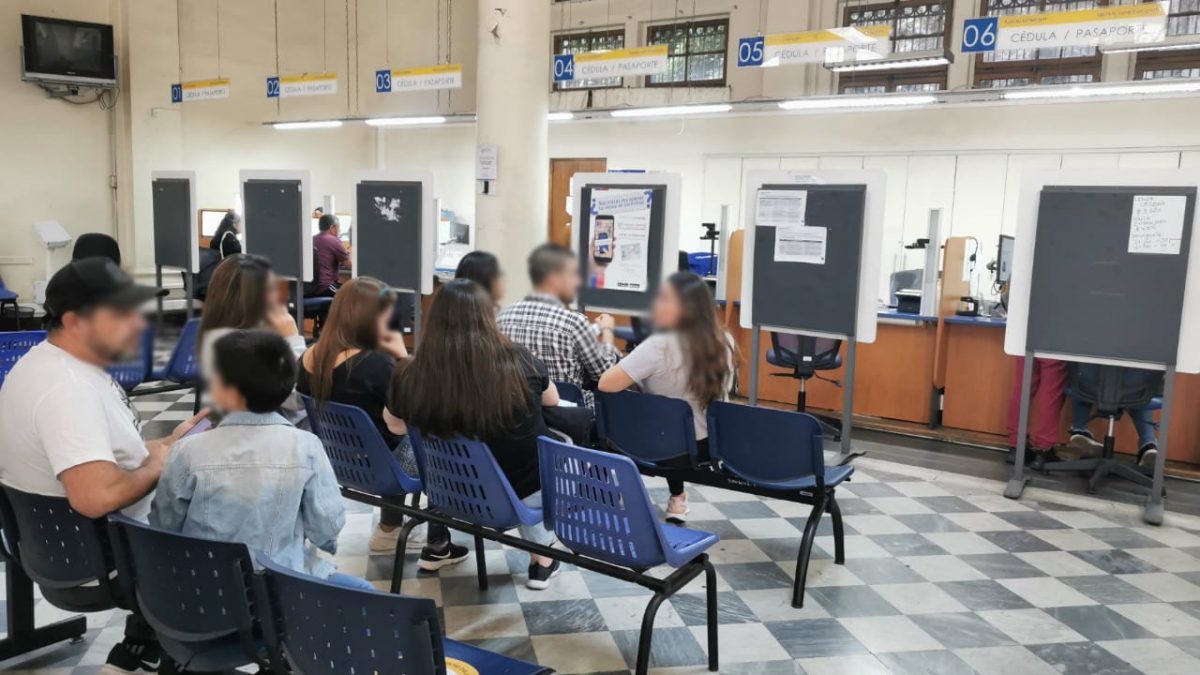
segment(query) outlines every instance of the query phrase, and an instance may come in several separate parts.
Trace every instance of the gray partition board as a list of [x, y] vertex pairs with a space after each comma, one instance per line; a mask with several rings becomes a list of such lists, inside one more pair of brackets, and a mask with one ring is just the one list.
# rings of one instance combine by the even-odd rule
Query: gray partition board
[[775, 260], [775, 226], [757, 226], [754, 239], [751, 319], [754, 325], [806, 332], [855, 336], [858, 307], [861, 251], [863, 239], [867, 189], [864, 185], [794, 184], [763, 184], [760, 189], [806, 191], [808, 195], [805, 213], [806, 225], [827, 228], [824, 264]]
[[357, 184], [354, 228], [355, 274], [378, 278], [392, 288], [409, 291], [420, 291], [423, 279], [422, 260], [423, 243], [423, 206], [422, 183], [418, 181], [395, 181], [363, 180]]
[[592, 219], [588, 210], [584, 210], [585, 217], [576, 219], [578, 223], [575, 234], [575, 247], [581, 271], [585, 275], [585, 282], [579, 293], [579, 302], [586, 307], [597, 307], [634, 314], [643, 314], [649, 310], [654, 296], [664, 276], [663, 262], [665, 253], [664, 241], [667, 237], [666, 201], [668, 186], [664, 184], [654, 185], [612, 182], [601, 184], [591, 183], [582, 187], [581, 204], [590, 204], [593, 189], [614, 190], [650, 190], [652, 194], [648, 240], [647, 281], [645, 289], [637, 292], [615, 289], [590, 288], [586, 282], [586, 275], [589, 268]]
[[[1045, 186], [1041, 192], [1038, 209], [1025, 351], [1161, 364], [1174, 364], [1178, 351], [1196, 196], [1195, 188], [1173, 187], [1116, 187]], [[1136, 196], [1170, 196], [1186, 198], [1181, 239], [1176, 254], [1131, 252], [1131, 215]]]
[[156, 266], [177, 268], [193, 273], [198, 271], [198, 239], [194, 214], [194, 176], [189, 172], [155, 172], [152, 176], [152, 200], [154, 247], [154, 262]]
[[243, 181], [243, 193], [246, 251], [270, 259], [277, 275], [307, 281], [312, 272], [303, 269], [306, 248], [311, 253], [312, 241], [305, 231], [310, 219], [304, 203], [303, 180], [296, 178], [249, 178]]

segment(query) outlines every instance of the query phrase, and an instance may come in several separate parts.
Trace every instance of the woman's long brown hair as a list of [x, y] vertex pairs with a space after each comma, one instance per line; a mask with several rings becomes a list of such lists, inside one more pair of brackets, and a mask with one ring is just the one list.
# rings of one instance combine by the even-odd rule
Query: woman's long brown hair
[[370, 351], [379, 347], [378, 321], [381, 314], [394, 308], [396, 303], [396, 294], [383, 282], [371, 277], [357, 277], [342, 286], [335, 295], [317, 343], [310, 348], [311, 356], [302, 360], [302, 365], [309, 374], [310, 393], [319, 404], [328, 401], [332, 389], [334, 372], [338, 364], [338, 358], [348, 350]]
[[197, 348], [202, 350], [205, 336], [210, 330], [221, 328], [238, 329], [261, 329], [267, 314], [266, 298], [272, 268], [269, 260], [262, 256], [246, 254], [238, 254], [227, 258], [218, 265], [213, 272], [206, 297], [198, 335]]
[[471, 438], [502, 436], [512, 430], [537, 402], [531, 400], [525, 376], [525, 354], [500, 332], [496, 324], [493, 299], [477, 284], [465, 278], [442, 285], [429, 310], [420, 346], [411, 361], [398, 364], [393, 383], [392, 411], [401, 410], [407, 424], [433, 436], [448, 438], [459, 435]]
[[682, 308], [681, 320], [676, 330], [680, 335], [687, 363], [688, 381], [688, 391], [699, 401], [706, 405], [712, 401], [724, 399], [728, 393], [729, 376], [732, 362], [732, 347], [717, 318], [714, 297], [707, 283], [699, 276], [690, 272], [677, 272], [669, 277], [668, 282], [679, 297]]

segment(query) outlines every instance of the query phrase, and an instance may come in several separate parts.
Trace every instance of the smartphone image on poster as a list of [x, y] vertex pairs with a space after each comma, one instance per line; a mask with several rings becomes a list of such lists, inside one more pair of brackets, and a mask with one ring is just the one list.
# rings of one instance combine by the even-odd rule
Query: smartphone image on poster
[[615, 225], [613, 215], [596, 215], [595, 220], [595, 244], [593, 254], [594, 261], [598, 264], [610, 264], [613, 260], [613, 240]]

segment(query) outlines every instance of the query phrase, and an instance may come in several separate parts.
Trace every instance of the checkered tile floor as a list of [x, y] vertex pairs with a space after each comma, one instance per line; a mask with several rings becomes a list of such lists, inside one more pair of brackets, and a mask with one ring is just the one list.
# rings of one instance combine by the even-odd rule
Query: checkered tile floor
[[[1165, 527], [1142, 526], [1139, 508], [1031, 488], [1019, 503], [1002, 498], [1000, 483], [860, 457], [854, 480], [838, 491], [846, 526], [846, 566], [832, 565], [832, 536], [826, 520], [817, 541], [803, 610], [789, 605], [792, 570], [807, 507], [708, 488], [691, 488], [691, 526], [719, 533], [722, 541], [710, 552], [719, 578], [721, 666], [724, 673], [784, 674], [955, 673], [1135, 673], [1195, 675], [1200, 672], [1200, 518], [1170, 513]], [[546, 592], [533, 592], [523, 587], [528, 558], [520, 552], [494, 547], [487, 552], [491, 590], [478, 591], [473, 560], [435, 575], [418, 573], [411, 555], [402, 591], [438, 601], [448, 635], [569, 673], [625, 673], [632, 667], [641, 615], [649, 595], [643, 588], [567, 567]], [[659, 610], [653, 645], [652, 672], [666, 674], [703, 673], [704, 669], [704, 595], [700, 579]], [[25, 661], [3, 664], [16, 673], [94, 674], [112, 643], [121, 638], [123, 619], [117, 612], [90, 616], [86, 643], [55, 647]], [[338, 561], [343, 571], [364, 576], [385, 588], [391, 557], [368, 555], [367, 542], [375, 517], [368, 508], [350, 503], [351, 517], [341, 539]], [[190, 394], [173, 393], [135, 400], [147, 421], [146, 436], [161, 435], [191, 412]], [[660, 480], [647, 480], [652, 497], [664, 502], [668, 493]], [[47, 622], [63, 614], [40, 602], [38, 618]]]

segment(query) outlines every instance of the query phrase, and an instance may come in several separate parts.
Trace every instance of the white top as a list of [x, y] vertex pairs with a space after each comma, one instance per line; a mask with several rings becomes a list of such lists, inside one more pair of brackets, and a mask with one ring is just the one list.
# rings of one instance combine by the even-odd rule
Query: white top
[[[685, 400], [692, 407], [696, 440], [703, 440], [708, 438], [706, 408], [688, 391], [688, 377], [687, 360], [679, 334], [672, 332], [653, 334], [642, 342], [627, 356], [617, 364], [646, 393]], [[731, 349], [729, 356], [725, 392], [732, 385], [733, 365]]]
[[[0, 424], [4, 437], [0, 458], [0, 482], [26, 492], [50, 496], [67, 496], [58, 476], [67, 469], [93, 461], [111, 462], [126, 470], [133, 470], [143, 465], [148, 453], [138, 427], [138, 418], [125, 393], [104, 369], [81, 360], [47, 341], [35, 346], [14, 365], [0, 389]], [[143, 499], [123, 510], [129, 517], [145, 520], [149, 510], [150, 498]]]

